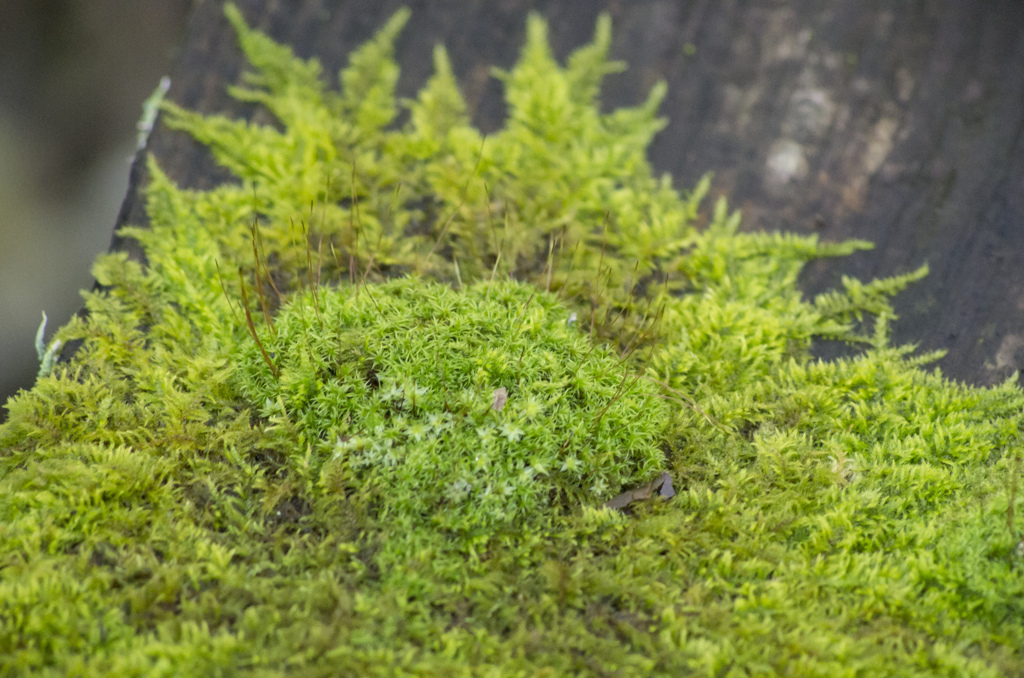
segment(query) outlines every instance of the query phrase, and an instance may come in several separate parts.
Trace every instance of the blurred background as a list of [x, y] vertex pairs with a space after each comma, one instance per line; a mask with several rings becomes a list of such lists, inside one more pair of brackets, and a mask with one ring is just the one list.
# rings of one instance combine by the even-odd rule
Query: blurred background
[[[83, 305], [78, 291], [92, 286], [90, 267], [97, 254], [106, 251], [121, 202], [125, 196], [143, 103], [170, 70], [193, 0], [0, 0], [0, 405], [19, 389], [31, 387], [39, 365], [33, 340], [44, 310], [48, 316], [47, 339]], [[0, 409], [0, 421], [6, 418], [6, 409]]]

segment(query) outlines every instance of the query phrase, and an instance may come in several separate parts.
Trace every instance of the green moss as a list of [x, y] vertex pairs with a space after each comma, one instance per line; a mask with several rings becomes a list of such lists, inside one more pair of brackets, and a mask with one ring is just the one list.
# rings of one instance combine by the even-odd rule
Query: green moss
[[[844, 279], [843, 289], [805, 300], [795, 283], [806, 261], [866, 248], [866, 242], [822, 245], [813, 237], [740, 232], [723, 199], [705, 216], [698, 211], [709, 181], [683, 197], [649, 170], [644, 150], [663, 123], [656, 116], [662, 85], [639, 108], [599, 112], [600, 79], [623, 66], [607, 62], [609, 21], [561, 68], [550, 55], [542, 19], [531, 17], [521, 60], [501, 77], [510, 114], [505, 128], [485, 139], [472, 127], [443, 49], [435, 51], [435, 73], [396, 125], [394, 40], [409, 14], [398, 13], [339, 75], [340, 93], [325, 86], [320, 67], [248, 28], [230, 4], [226, 9], [253, 70], [233, 95], [262, 105], [281, 123], [273, 128], [164, 106], [164, 122], [199, 139], [241, 181], [201, 193], [181, 190], [151, 161], [148, 229], [124, 229], [146, 249], [145, 268], [120, 255], [101, 255], [93, 271], [104, 289], [84, 294], [90, 315], [59, 330], [57, 341], [81, 341], [80, 351], [8, 403], [9, 421], [0, 428], [0, 673], [16, 675], [438, 675], [1015, 675], [1024, 669], [1020, 476], [1024, 395], [1014, 382], [987, 390], [950, 383], [910, 348], [889, 345], [890, 297], [926, 271], [868, 283]], [[613, 512], [601, 502], [666, 470], [679, 495]], [[857, 348], [852, 358], [819, 362], [809, 353], [816, 338], [846, 341]]]
[[563, 510], [608, 499], [626, 485], [643, 483], [663, 468], [666, 459], [657, 445], [667, 414], [650, 385], [624, 370], [618, 358], [604, 347], [593, 347], [582, 332], [568, 324], [569, 312], [554, 297], [515, 283], [480, 283], [460, 293], [444, 286], [405, 279], [356, 290], [307, 294], [284, 307], [259, 344], [248, 342], [239, 359], [238, 389], [264, 422], [287, 430], [281, 447], [290, 448], [323, 490], [337, 494], [369, 493], [387, 517], [486, 540], [498, 531], [520, 532], [554, 507]]

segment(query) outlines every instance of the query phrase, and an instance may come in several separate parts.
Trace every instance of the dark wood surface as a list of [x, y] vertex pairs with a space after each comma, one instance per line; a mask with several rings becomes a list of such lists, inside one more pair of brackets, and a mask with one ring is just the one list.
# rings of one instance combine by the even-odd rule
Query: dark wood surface
[[[667, 80], [670, 92], [661, 110], [670, 124], [655, 140], [649, 156], [658, 172], [671, 172], [680, 190], [692, 186], [704, 172], [714, 171], [713, 191], [744, 211], [744, 228], [816, 233], [826, 240], [861, 238], [876, 242], [876, 250], [810, 265], [802, 283], [809, 294], [836, 284], [844, 273], [866, 279], [906, 272], [928, 262], [932, 273], [897, 299], [896, 340], [949, 351], [939, 365], [948, 376], [974, 383], [994, 383], [1024, 367], [1024, 3], [1017, 0], [928, 0], [894, 3], [882, 0], [709, 1], [650, 0], [564, 1], [486, 0], [402, 3], [391, 0], [238, 0], [248, 21], [305, 57], [318, 56], [334, 85], [348, 53], [365, 40], [400, 6], [409, 3], [414, 13], [396, 47], [402, 71], [398, 94], [411, 97], [430, 74], [432, 45], [445, 43], [478, 127], [498, 129], [504, 114], [499, 83], [489, 76], [491, 66], [511, 67], [523, 42], [526, 13], [533, 8], [548, 18], [554, 51], [560, 58], [591, 38], [596, 15], [607, 10], [613, 18], [613, 58], [626, 60], [630, 70], [607, 79], [603, 100], [606, 107], [637, 104], [659, 78]], [[227, 97], [226, 86], [237, 82], [244, 65], [219, 1], [205, 0], [196, 6], [168, 96], [186, 108], [251, 117], [260, 113]], [[198, 145], [157, 125], [148, 147], [174, 179], [188, 187], [206, 188], [231, 179]], [[118, 223], [146, 223], [140, 191], [147, 178], [138, 162]], [[133, 243], [115, 237], [111, 247], [133, 251]]]

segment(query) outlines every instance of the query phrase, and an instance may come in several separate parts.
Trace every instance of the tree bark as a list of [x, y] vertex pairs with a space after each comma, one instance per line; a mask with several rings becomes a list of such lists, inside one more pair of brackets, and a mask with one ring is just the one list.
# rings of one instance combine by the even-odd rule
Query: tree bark
[[[886, 2], [881, 0], [708, 1], [652, 0], [467, 0], [443, 3], [418, 0], [396, 50], [402, 69], [399, 96], [412, 96], [430, 75], [432, 46], [445, 43], [476, 123], [483, 131], [500, 128], [504, 113], [499, 82], [490, 77], [491, 66], [511, 67], [523, 42], [526, 14], [535, 9], [548, 19], [552, 44], [559, 59], [591, 38], [596, 16], [606, 10], [613, 18], [613, 58], [627, 61], [629, 71], [607, 78], [602, 102], [608, 108], [638, 104], [657, 80], [667, 79], [670, 91], [661, 111], [670, 121], [649, 152], [656, 171], [672, 173], [678, 189], [690, 188], [706, 171], [714, 172], [713, 190], [744, 211], [744, 228], [816, 233], [826, 240], [861, 238], [876, 242], [876, 250], [809, 265], [802, 283], [809, 294], [838, 284], [841, 274], [869, 279], [906, 272], [928, 262], [932, 273], [896, 299], [895, 341], [949, 352], [939, 364], [946, 375], [973, 383], [995, 383], [1024, 367], [1024, 3], [1014, 0]], [[305, 58], [317, 56], [333, 86], [349, 52], [370, 37], [402, 3], [391, 0], [236, 1], [248, 21]], [[193, 110], [251, 118], [265, 114], [231, 99], [226, 92], [246, 67], [218, 0], [197, 4], [173, 78], [169, 98]], [[197, 144], [158, 125], [147, 146], [172, 178], [188, 187], [207, 188], [232, 179]], [[147, 223], [141, 193], [147, 179], [143, 163], [137, 161], [117, 225]], [[115, 236], [111, 248], [142, 256], [132, 241]]]

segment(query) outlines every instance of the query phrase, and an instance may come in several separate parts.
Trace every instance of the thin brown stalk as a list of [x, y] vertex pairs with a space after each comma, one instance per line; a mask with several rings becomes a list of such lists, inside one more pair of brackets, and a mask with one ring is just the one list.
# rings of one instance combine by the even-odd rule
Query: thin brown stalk
[[640, 378], [643, 377], [643, 372], [653, 355], [653, 348], [652, 346], [648, 359], [642, 367], [627, 389], [623, 389], [625, 382], [629, 375], [625, 374], [614, 396], [601, 411], [597, 417], [593, 425], [595, 432], [600, 421], [608, 410], [627, 390], [631, 390]]
[[266, 325], [273, 335], [277, 336], [270, 317], [269, 308], [263, 290], [263, 281], [261, 273], [261, 259], [258, 246], [259, 233], [258, 224], [258, 214], [256, 208], [256, 196], [254, 187], [253, 194], [253, 222], [250, 226], [251, 238], [255, 264], [254, 269], [256, 281], [256, 287], [261, 309]]
[[329, 247], [333, 258], [335, 262], [339, 271], [342, 267], [340, 262], [340, 258], [334, 245], [333, 241], [329, 241]]
[[323, 258], [322, 256], [323, 234], [321, 233], [318, 240], [318, 250], [317, 281], [317, 288], [320, 289], [321, 287], [321, 282], [322, 262]]
[[461, 277], [461, 275], [457, 257], [453, 253], [453, 263], [456, 277], [459, 287], [460, 291], [464, 290], [464, 286]]
[[663, 394], [658, 394], [664, 398], [685, 405], [702, 416], [711, 424], [726, 433], [732, 432], [705, 411], [689, 396], [675, 389], [663, 382], [645, 375], [644, 378], [653, 383], [675, 394], [678, 398], [672, 398]]
[[[478, 155], [476, 164], [473, 171], [467, 179], [461, 191], [462, 197], [459, 203], [447, 219], [424, 260], [424, 267], [428, 264], [431, 257], [438, 245], [441, 241], [454, 218], [466, 203], [466, 195], [469, 183], [477, 174], [482, 160], [483, 151], [486, 141], [486, 134], [481, 141], [481, 146]], [[485, 195], [486, 193], [486, 183], [485, 185]]]
[[241, 320], [237, 312], [226, 287], [221, 270], [219, 266], [219, 261], [215, 260], [215, 264], [218, 272], [218, 278], [223, 292], [237, 324], [241, 324]]
[[546, 267], [547, 270], [545, 291], [549, 293], [551, 281], [553, 264], [553, 255], [554, 239], [553, 237], [549, 239], [549, 250], [547, 258]]
[[[365, 285], [365, 281], [368, 274], [374, 267], [376, 254], [379, 250], [383, 234], [383, 229], [378, 237], [378, 240], [365, 268], [360, 284]], [[383, 273], [378, 269], [378, 273], [383, 279]], [[357, 287], [357, 295], [358, 293], [358, 285]]]
[[[561, 263], [564, 253], [564, 248], [566, 233], [566, 225], [563, 223], [559, 239], [559, 251], [556, 259]], [[549, 271], [549, 284], [548, 291], [550, 291], [550, 278], [553, 272]], [[561, 297], [561, 288], [558, 296]], [[563, 283], [562, 287], [564, 288], [565, 284]], [[570, 264], [570, 272], [571, 270], [571, 262]], [[566, 282], [569, 281], [567, 277]]]
[[621, 361], [624, 362], [641, 344], [657, 323], [663, 316], [665, 305], [664, 300], [657, 310], [653, 319], [641, 333], [640, 326], [641, 328], [649, 315], [651, 299], [648, 299], [648, 305], [643, 318], [641, 320], [641, 324], [634, 333], [633, 336], [627, 343], [623, 350]]
[[558, 452], [559, 455], [566, 449], [575, 435], [576, 431], [574, 429], [570, 435], [560, 448]]
[[[309, 226], [305, 222], [301, 222], [303, 229], [303, 240], [305, 245], [307, 269], [307, 279], [313, 302], [314, 310], [321, 328], [323, 330], [324, 324], [320, 308], [319, 297], [319, 285], [315, 284], [313, 272], [311, 251]], [[311, 200], [310, 207], [310, 224], [313, 216], [313, 204]]]
[[591, 301], [590, 336], [593, 340], [593, 335], [596, 312], [596, 305], [600, 296], [600, 290], [601, 282], [600, 278], [604, 255], [605, 255], [607, 226], [610, 212], [606, 211], [603, 225], [602, 236], [602, 246], [595, 278], [595, 291]]
[[276, 378], [280, 377], [279, 371], [271, 359], [258, 336], [249, 308], [249, 302], [244, 279], [244, 275], [241, 266], [238, 270], [241, 285], [241, 289], [243, 300], [243, 307], [246, 318], [248, 328], [257, 345], [264, 360], [269, 367]]
[[463, 199], [456, 207], [446, 221], [423, 262], [425, 266], [429, 262], [430, 258], [434, 252], [441, 240], [444, 236], [453, 219], [465, 203], [465, 199]]
[[355, 164], [353, 161], [350, 185], [351, 189], [351, 200], [349, 212], [349, 225], [352, 238], [352, 247], [350, 248], [349, 265], [349, 270], [350, 284], [354, 283], [356, 279], [356, 257], [358, 245], [358, 233], [355, 227], [357, 209], [356, 192], [355, 194], [356, 171]]
[[[627, 304], [616, 309], [613, 308], [615, 304], [609, 303], [606, 307], [606, 313], [601, 325], [606, 336], [613, 337], [612, 330], [615, 324], [616, 320], [621, 319], [623, 324], [623, 331], [625, 331], [626, 316], [631, 308], [636, 285], [634, 283], [630, 288]], [[639, 263], [637, 259], [634, 269], [632, 281], [635, 277]], [[614, 310], [616, 314], [609, 323], [609, 318]]]
[[[568, 301], [562, 297], [562, 290], [568, 288], [569, 282], [575, 266], [576, 256], [580, 247], [581, 241], [577, 241], [575, 244], [568, 271], [567, 270], [563, 284], [559, 292], [559, 296], [563, 302]], [[573, 294], [573, 298], [578, 295]]]
[[491, 201], [487, 184], [484, 181], [483, 186], [485, 197], [485, 208], [487, 212], [488, 220], [488, 224], [492, 234], [492, 247], [496, 245], [500, 248], [501, 244], [499, 243], [494, 222], [493, 214], [491, 208]]
[[1014, 467], [1011, 473], [1011, 484], [1007, 509], [1007, 526], [1012, 538], [1016, 539], [1017, 537], [1014, 527], [1016, 494], [1018, 490], [1019, 476], [1021, 474], [1023, 461], [1019, 453], [1016, 457]]
[[575, 379], [581, 366], [585, 363], [590, 356], [597, 347], [597, 344], [592, 342], [590, 348], [587, 353], [584, 357], [577, 365], [573, 373], [572, 378]]
[[536, 289], [531, 294], [524, 306], [522, 310], [516, 320], [514, 324], [517, 329], [522, 320], [529, 305], [536, 294]]
[[488, 288], [485, 294], [485, 301], [487, 301], [492, 287], [494, 278], [501, 258], [504, 245], [504, 240], [503, 238], [499, 247], [495, 262], [488, 284]]

